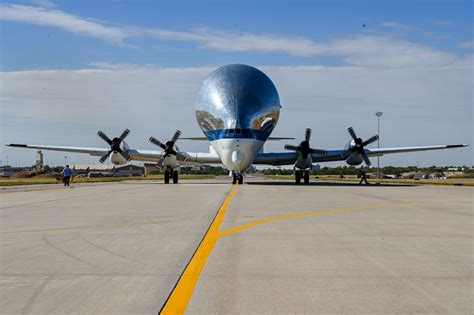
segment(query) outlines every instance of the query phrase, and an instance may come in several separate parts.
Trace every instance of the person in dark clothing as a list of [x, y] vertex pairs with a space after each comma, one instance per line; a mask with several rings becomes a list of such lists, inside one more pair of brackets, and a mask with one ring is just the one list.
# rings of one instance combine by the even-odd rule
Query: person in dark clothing
[[360, 186], [363, 182], [365, 182], [365, 184], [369, 185], [369, 181], [368, 183], [366, 173], [362, 168], [359, 171], [359, 175], [361, 179], [359, 183]]
[[69, 186], [70, 180], [72, 174], [72, 170], [69, 167], [69, 165], [66, 165], [62, 172], [64, 180], [64, 186]]

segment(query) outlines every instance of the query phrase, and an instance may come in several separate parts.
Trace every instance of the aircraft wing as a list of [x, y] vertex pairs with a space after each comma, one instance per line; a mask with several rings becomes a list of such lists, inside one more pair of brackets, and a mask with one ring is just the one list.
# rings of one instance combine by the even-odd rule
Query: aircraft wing
[[[54, 151], [65, 152], [88, 154], [92, 156], [102, 156], [107, 153], [110, 149], [108, 148], [80, 147], [61, 146], [41, 145], [17, 144], [5, 144], [6, 146], [13, 147], [30, 149]], [[219, 157], [213, 153], [189, 152], [178, 152], [177, 158], [181, 161], [185, 161], [195, 163], [220, 163]], [[163, 155], [163, 151], [134, 149], [128, 149], [127, 152], [130, 156], [132, 160], [148, 162], [157, 162], [161, 160]]]
[[[446, 145], [426, 146], [406, 147], [384, 148], [365, 149], [366, 154], [371, 157], [376, 156], [382, 156], [386, 154], [402, 153], [424, 151], [439, 150], [466, 147], [469, 145], [463, 144], [459, 144], [457, 145]], [[282, 165], [287, 165], [294, 164], [297, 158], [297, 152], [278, 152], [276, 153], [259, 153], [255, 158], [253, 164]], [[349, 150], [326, 150], [327, 153], [324, 155], [312, 153], [311, 156], [313, 163], [340, 161], [346, 160], [352, 152]]]
[[428, 146], [406, 147], [385, 148], [381, 148], [365, 149], [366, 154], [369, 156], [381, 156], [385, 154], [404, 153], [409, 152], [426, 151], [437, 150], [457, 148], [466, 147], [469, 145], [465, 144], [458, 144], [456, 145], [444, 145]]
[[105, 148], [82, 147], [57, 146], [41, 145], [16, 144], [4, 144], [7, 146], [21, 148], [34, 149], [41, 150], [58, 151], [63, 152], [82, 153], [89, 154], [93, 156], [102, 156], [110, 150]]

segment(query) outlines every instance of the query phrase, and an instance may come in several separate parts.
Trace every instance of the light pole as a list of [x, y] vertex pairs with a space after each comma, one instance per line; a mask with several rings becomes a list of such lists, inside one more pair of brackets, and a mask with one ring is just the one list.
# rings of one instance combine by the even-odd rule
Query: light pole
[[[378, 148], [380, 148], [380, 118], [383, 114], [383, 112], [379, 111], [378, 110], [375, 114], [377, 117], [377, 136], [379, 137], [377, 141]], [[378, 155], [377, 160], [377, 177], [379, 180], [380, 176], [380, 158]]]
[[67, 156], [64, 156], [65, 162], [65, 167], [67, 164]]

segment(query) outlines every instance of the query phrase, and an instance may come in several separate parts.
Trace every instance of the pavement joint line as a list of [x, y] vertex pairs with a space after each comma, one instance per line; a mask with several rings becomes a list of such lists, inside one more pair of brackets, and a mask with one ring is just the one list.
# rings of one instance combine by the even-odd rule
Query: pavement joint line
[[147, 222], [141, 222], [118, 224], [91, 225], [85, 226], [60, 227], [52, 228], [39, 229], [29, 230], [12, 230], [0, 231], [0, 234], [29, 233], [37, 233], [54, 232], [74, 230], [97, 229], [97, 228], [101, 229], [116, 228], [122, 228], [134, 226], [150, 225], [166, 223], [173, 222], [171, 221], [149, 221]]
[[228, 206], [236, 189], [237, 185], [233, 185], [216, 214], [216, 215], [209, 228], [185, 269], [181, 275], [167, 300], [158, 314], [183, 314], [185, 311], [191, 297], [200, 274], [218, 238], [218, 233]]
[[[17, 204], [8, 206], [4, 206], [0, 207], [0, 210], [4, 210], [21, 207], [26, 206], [53, 202], [57, 201], [64, 200], [78, 199], [87, 197], [96, 196], [102, 195], [104, 193], [91, 193], [89, 194], [73, 196], [66, 196], [59, 198], [43, 200], [22, 204]], [[143, 189], [145, 187], [137, 187], [133, 188], [130, 188], [119, 190], [108, 192], [108, 194], [119, 193], [127, 192], [135, 190]]]
[[394, 203], [388, 203], [380, 204], [366, 205], [354, 207], [350, 207], [330, 209], [313, 211], [308, 211], [300, 213], [291, 214], [275, 216], [264, 219], [254, 221], [244, 224], [227, 229], [218, 233], [217, 238], [227, 235], [255, 226], [276, 221], [287, 219], [297, 218], [310, 215], [316, 215], [332, 213], [356, 211], [368, 209], [381, 209], [390, 207], [401, 208], [408, 206], [411, 206], [419, 204], [438, 203], [443, 202], [436, 199], [436, 201], [431, 200], [427, 202], [404, 203], [406, 204]]
[[[56, 184], [37, 184], [40, 185], [55, 185], [54, 187], [50, 187], [42, 189], [41, 187], [30, 187], [36, 184], [30, 185], [20, 185], [4, 186], [0, 186], [0, 187], [4, 187], [0, 191], [0, 195], [5, 194], [29, 193], [34, 192], [44, 192], [62, 190], [68, 190], [69, 188], [66, 188], [60, 183]], [[104, 183], [97, 182], [101, 184], [89, 183], [71, 183], [71, 184], [70, 188], [93, 188], [100, 186], [104, 186], [112, 184], [121, 184], [121, 182], [102, 182]], [[9, 191], [8, 189], [9, 187], [20, 189], [15, 191]]]

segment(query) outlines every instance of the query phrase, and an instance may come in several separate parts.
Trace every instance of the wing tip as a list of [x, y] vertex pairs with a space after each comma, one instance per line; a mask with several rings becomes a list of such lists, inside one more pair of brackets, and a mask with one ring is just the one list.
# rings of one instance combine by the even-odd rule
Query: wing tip
[[21, 144], [9, 143], [5, 143], [5, 146], [16, 147], [26, 148], [29, 146], [26, 144]]
[[467, 144], [458, 144], [454, 145], [448, 145], [445, 147], [450, 148], [455, 148], [466, 147], [470, 146]]

